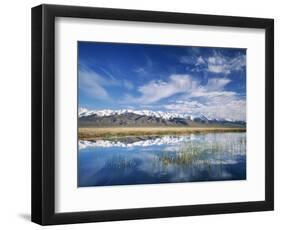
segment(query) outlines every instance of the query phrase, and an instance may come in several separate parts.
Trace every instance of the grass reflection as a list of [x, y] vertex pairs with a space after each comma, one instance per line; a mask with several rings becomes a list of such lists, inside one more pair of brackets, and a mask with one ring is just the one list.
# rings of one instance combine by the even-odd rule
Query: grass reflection
[[137, 145], [131, 145], [132, 140], [128, 139], [118, 140], [118, 145], [111, 142], [104, 146], [99, 147], [98, 142], [93, 142], [94, 146], [89, 146], [81, 149], [79, 162], [80, 178], [80, 186], [94, 186], [109, 185], [165, 183], [178, 182], [201, 181], [241, 180], [246, 179], [246, 133], [224, 133], [210, 134], [194, 135], [185, 136], [185, 138], [178, 136], [166, 136], [157, 141], [153, 139], [148, 140], [141, 138], [141, 142]]
[[216, 164], [233, 163], [234, 159], [231, 159], [231, 157], [239, 154], [245, 154], [246, 150], [246, 137], [241, 137], [233, 140], [233, 138], [228, 138], [227, 136], [222, 140], [221, 138], [217, 140], [215, 139], [211, 141], [190, 141], [182, 143], [179, 148], [175, 148], [175, 152], [168, 151], [164, 151], [161, 153], [154, 156], [154, 162], [160, 162], [165, 165], [173, 164], [180, 165], [188, 165], [205, 164], [210, 165], [215, 163]]

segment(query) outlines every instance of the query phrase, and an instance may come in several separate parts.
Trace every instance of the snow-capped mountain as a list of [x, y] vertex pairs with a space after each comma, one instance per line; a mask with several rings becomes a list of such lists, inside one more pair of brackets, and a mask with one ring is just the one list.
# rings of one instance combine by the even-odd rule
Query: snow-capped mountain
[[168, 125], [175, 125], [179, 126], [186, 125], [193, 125], [197, 123], [212, 124], [235, 124], [245, 126], [246, 123], [242, 121], [234, 121], [229, 119], [213, 118], [207, 116], [203, 114], [192, 114], [184, 113], [182, 114], [170, 112], [157, 111], [145, 110], [136, 110], [128, 109], [112, 110], [108, 109], [104, 110], [89, 110], [85, 108], [79, 108], [79, 120], [82, 125], [90, 125], [97, 126], [124, 125], [134, 126], [135, 125], [139, 126], [146, 125], [152, 126], [153, 125], [167, 126]]
[[182, 114], [170, 112], [155, 111], [147, 110], [136, 110], [128, 109], [112, 110], [108, 109], [104, 110], [89, 110], [85, 108], [80, 108], [78, 114], [79, 112], [79, 117], [84, 117], [94, 115], [101, 117], [108, 116], [126, 114], [131, 113], [143, 116], [148, 116], [153, 117], [162, 118], [167, 120], [175, 118], [183, 118], [193, 120], [196, 118], [199, 118], [204, 120], [208, 119], [207, 117], [202, 114], [200, 114], [197, 116], [185, 113]]

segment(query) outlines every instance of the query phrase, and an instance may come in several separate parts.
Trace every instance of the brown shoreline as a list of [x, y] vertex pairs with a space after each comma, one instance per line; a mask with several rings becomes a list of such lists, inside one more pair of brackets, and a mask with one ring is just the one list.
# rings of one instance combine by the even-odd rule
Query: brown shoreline
[[218, 127], [84, 127], [78, 129], [78, 138], [82, 140], [93, 140], [103, 138], [109, 139], [114, 138], [140, 136], [152, 136], [175, 135], [180, 135], [196, 133], [220, 132], [246, 132], [246, 128]]

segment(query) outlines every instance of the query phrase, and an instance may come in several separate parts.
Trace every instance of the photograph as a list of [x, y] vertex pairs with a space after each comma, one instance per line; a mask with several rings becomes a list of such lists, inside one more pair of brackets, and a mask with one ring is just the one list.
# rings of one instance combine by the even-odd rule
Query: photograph
[[78, 57], [77, 61], [78, 93], [78, 154], [77, 158], [78, 170], [78, 187], [124, 185], [219, 181], [246, 180], [246, 48], [178, 46], [174, 45], [117, 43], [86, 41], [77, 41], [77, 47]]

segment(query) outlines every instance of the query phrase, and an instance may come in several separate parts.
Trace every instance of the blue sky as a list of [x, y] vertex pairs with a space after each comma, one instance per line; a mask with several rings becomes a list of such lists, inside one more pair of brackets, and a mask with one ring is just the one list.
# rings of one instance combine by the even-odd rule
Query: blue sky
[[246, 49], [219, 48], [176, 46], [135, 44], [91, 42], [78, 42], [78, 61], [79, 107], [91, 109], [122, 109], [151, 110], [195, 114], [204, 114], [208, 117], [241, 120], [246, 120]]

